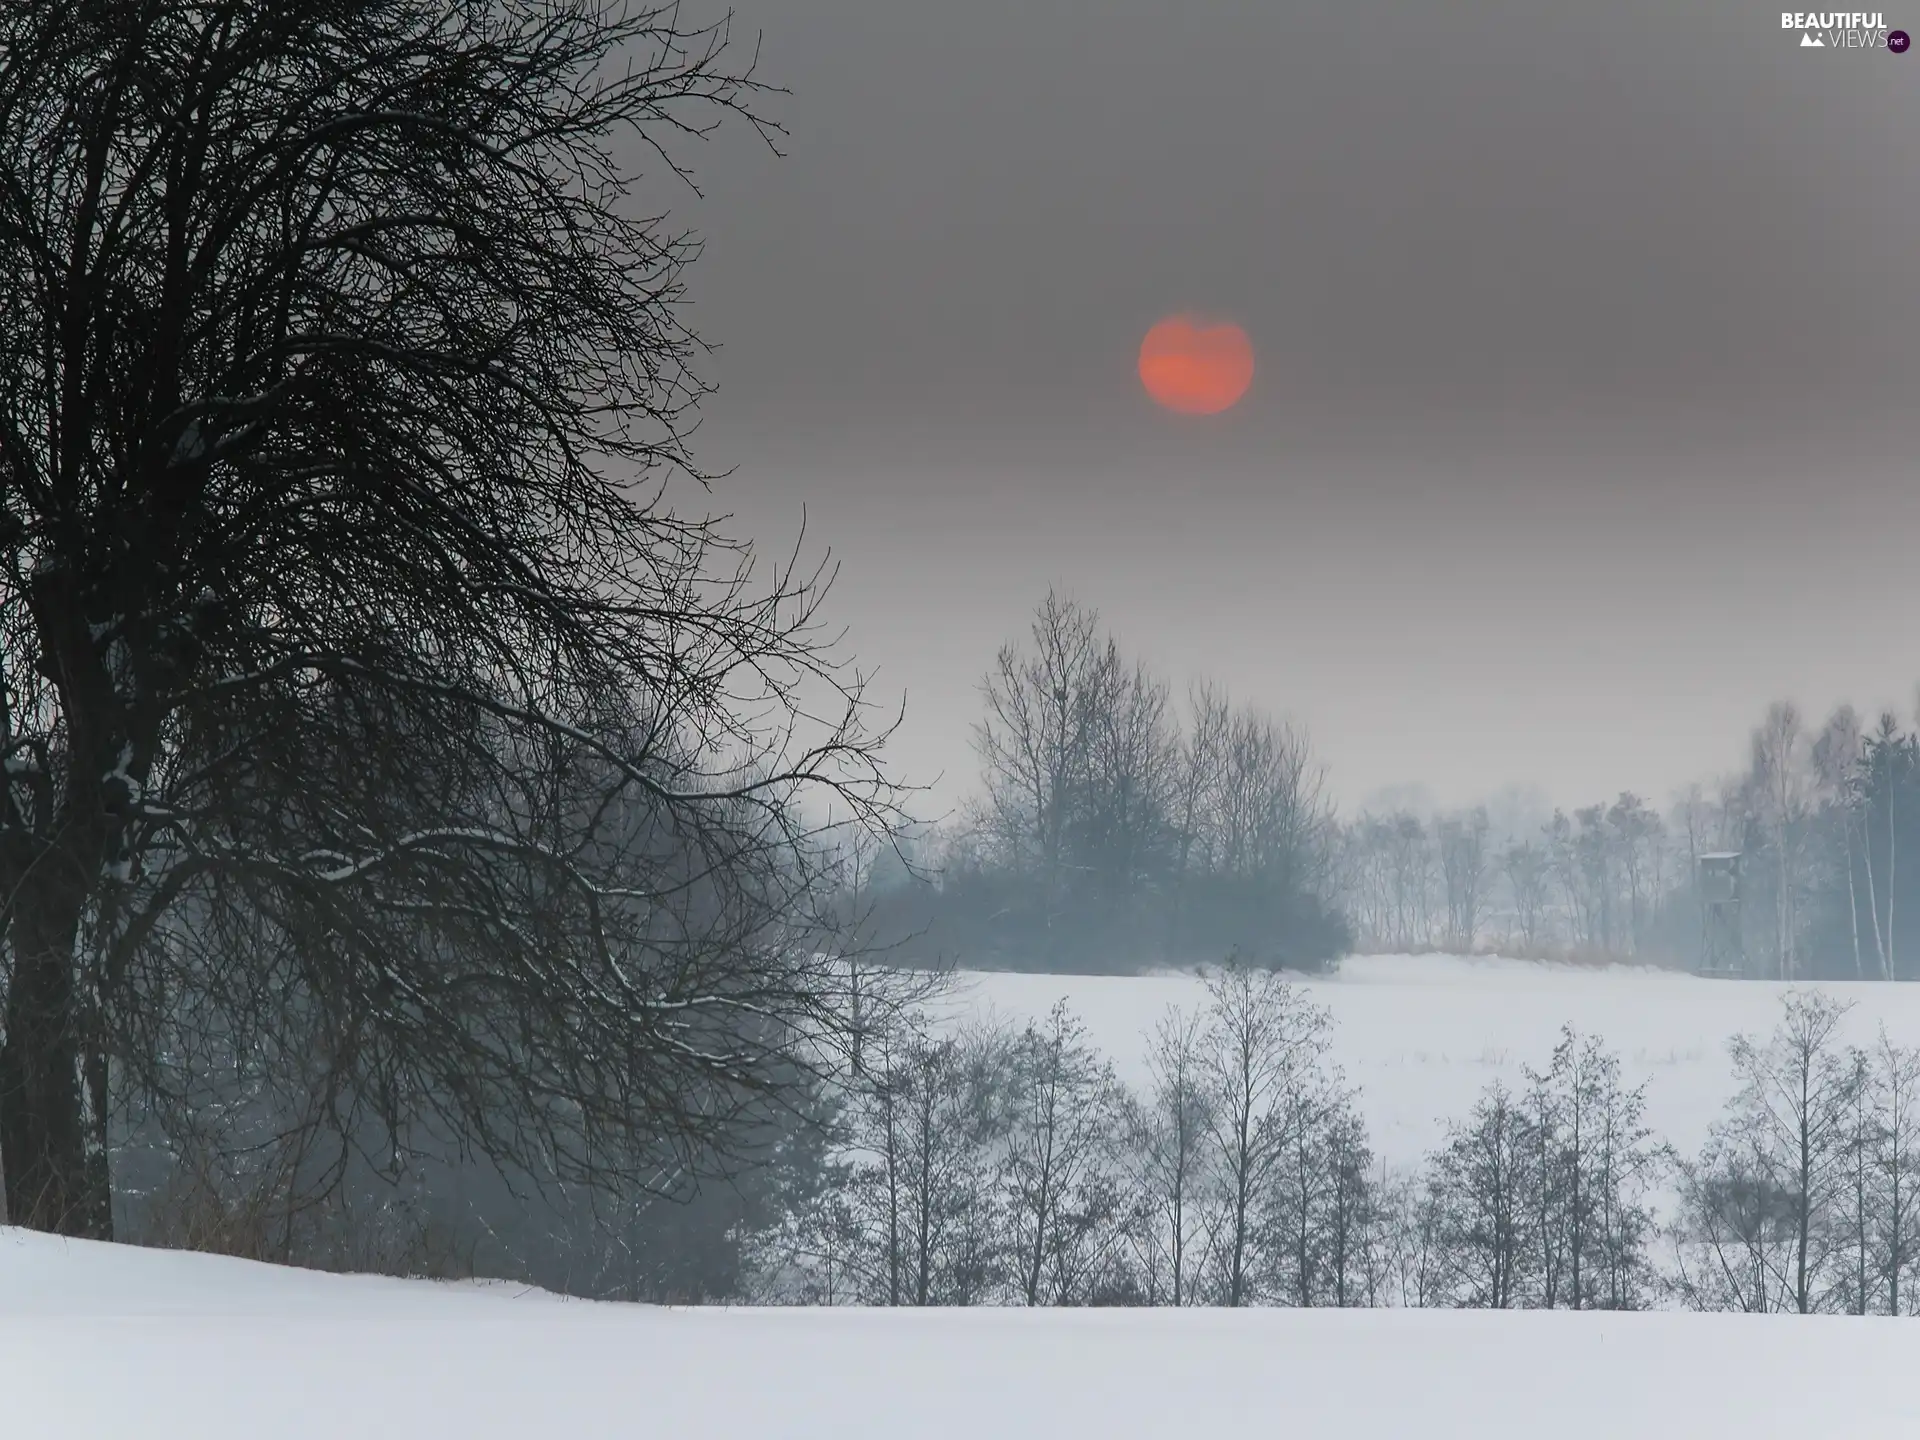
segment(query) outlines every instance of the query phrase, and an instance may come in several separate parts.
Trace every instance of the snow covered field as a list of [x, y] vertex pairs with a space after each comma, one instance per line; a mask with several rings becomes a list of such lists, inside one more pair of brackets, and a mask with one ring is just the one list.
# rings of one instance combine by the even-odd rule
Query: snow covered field
[[10, 1436], [111, 1437], [127, 1440], [374, 1440], [656, 1437], [660, 1440], [1045, 1440], [1182, 1436], [1362, 1440], [1742, 1436], [1742, 1440], [1903, 1433], [1915, 1414], [1920, 1328], [1909, 1321], [1668, 1314], [1370, 1311], [822, 1311], [680, 1310], [582, 1303], [515, 1289], [325, 1276], [216, 1258], [131, 1250], [0, 1230], [0, 1432]]
[[[1440, 1140], [1446, 1120], [1465, 1116], [1483, 1087], [1497, 1077], [1519, 1086], [1524, 1064], [1544, 1069], [1563, 1023], [1600, 1036], [1619, 1054], [1627, 1083], [1647, 1082], [1647, 1124], [1687, 1154], [1695, 1153], [1734, 1087], [1725, 1041], [1743, 1031], [1762, 1038], [1774, 1028], [1787, 985], [1702, 979], [1679, 973], [1625, 967], [1586, 969], [1501, 960], [1426, 955], [1351, 957], [1334, 976], [1300, 982], [1334, 1017], [1332, 1058], [1359, 1089], [1376, 1152], [1392, 1165], [1414, 1165]], [[1144, 1085], [1145, 1037], [1170, 1004], [1191, 1011], [1205, 1004], [1204, 985], [1194, 976], [1093, 977], [975, 972], [961, 975], [947, 1007], [952, 1015], [993, 1013], [1017, 1021], [1043, 1014], [1063, 996], [1129, 1084]], [[1870, 1044], [1882, 1023], [1896, 1042], [1920, 1045], [1920, 985], [1836, 984], [1817, 986], [1852, 1004], [1847, 1038]]]
[[[1032, 1440], [1266, 1436], [1355, 1440], [1742, 1436], [1746, 1439], [1905, 1433], [1920, 1410], [1920, 1327], [1909, 1321], [1735, 1315], [1400, 1311], [926, 1311], [683, 1310], [585, 1303], [505, 1285], [451, 1285], [317, 1274], [218, 1258], [72, 1242], [0, 1228], [0, 1435], [213, 1440], [453, 1436], [463, 1440], [637, 1436], [723, 1440]], [[1650, 1123], [1678, 1145], [1696, 1147], [1731, 1086], [1725, 1037], [1772, 1028], [1782, 988], [1629, 970], [1585, 971], [1438, 957], [1367, 957], [1309, 988], [1335, 1014], [1335, 1048], [1389, 1161], [1414, 1163], [1488, 1080], [1543, 1062], [1563, 1021], [1606, 1036], [1648, 1090]], [[1170, 1002], [1193, 1007], [1205, 998], [1194, 977], [1092, 978], [993, 974], [965, 976], [952, 1013], [1039, 1014], [1065, 995], [1130, 1080], [1140, 1079], [1143, 1035]], [[1920, 986], [1838, 987], [1862, 1041], [1882, 1022], [1898, 1040], [1920, 1043]]]

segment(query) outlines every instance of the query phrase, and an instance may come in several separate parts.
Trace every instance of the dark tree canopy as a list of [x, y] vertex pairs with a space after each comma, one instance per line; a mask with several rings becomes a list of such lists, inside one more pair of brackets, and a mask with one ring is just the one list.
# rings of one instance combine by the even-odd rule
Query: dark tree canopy
[[819, 624], [822, 570], [758, 571], [745, 547], [667, 500], [692, 467], [683, 445], [699, 347], [679, 311], [690, 240], [638, 205], [620, 156], [646, 155], [684, 179], [672, 148], [749, 109], [758, 82], [731, 63], [724, 29], [684, 30], [676, 11], [593, 0], [98, 0], [0, 8], [0, 1000], [0, 1152], [14, 1221], [98, 1236], [109, 1232], [108, 1117], [121, 1105], [184, 1118], [211, 1071], [235, 1066], [321, 1154], [404, 1149], [415, 1132], [572, 1178], [680, 1169], [828, 1057], [840, 1031], [840, 967], [814, 925], [828, 815], [887, 826], [894, 812], [859, 682]]

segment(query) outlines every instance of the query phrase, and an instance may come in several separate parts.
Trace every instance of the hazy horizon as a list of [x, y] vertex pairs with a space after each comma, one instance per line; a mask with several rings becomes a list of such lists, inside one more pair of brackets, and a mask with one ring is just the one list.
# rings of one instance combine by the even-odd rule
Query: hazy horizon
[[[1632, 789], [1663, 806], [1674, 788], [1736, 769], [1768, 701], [1792, 698], [1816, 721], [1842, 700], [1911, 717], [1920, 666], [1890, 633], [1920, 596], [1907, 556], [1920, 522], [1908, 445], [1920, 352], [1911, 240], [1920, 225], [1920, 59], [1881, 52], [1803, 52], [1773, 12], [1722, 4], [1542, 14], [1522, 6], [1314, 5], [1285, 17], [1222, 3], [1071, 5], [856, 0], [746, 0], [735, 35], [762, 33], [761, 76], [792, 91], [766, 106], [789, 129], [784, 160], [757, 153], [743, 129], [697, 156], [705, 199], [673, 202], [708, 244], [692, 276], [693, 323], [721, 348], [697, 455], [727, 476], [712, 500], [771, 550], [790, 543], [805, 507], [809, 538], [842, 562], [832, 615], [884, 694], [908, 701], [894, 759], [942, 810], [972, 786], [976, 680], [1051, 586], [1099, 608], [1123, 643], [1181, 688], [1200, 674], [1306, 725], [1344, 809], [1409, 783], [1450, 806], [1523, 784], [1571, 806]], [[1256, 377], [1236, 409], [1201, 419], [1157, 411], [1132, 372], [1139, 337], [1156, 318], [1185, 309], [1236, 319], [1253, 339]]]

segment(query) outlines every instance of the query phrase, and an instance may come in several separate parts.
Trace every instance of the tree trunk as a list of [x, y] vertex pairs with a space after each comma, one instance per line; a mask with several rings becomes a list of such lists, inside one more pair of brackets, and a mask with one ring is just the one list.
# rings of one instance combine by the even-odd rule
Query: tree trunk
[[1851, 842], [1852, 824], [1843, 811], [1842, 827], [1846, 853], [1850, 932], [1856, 980], [1864, 980], [1864, 966], [1857, 920], [1857, 899], [1854, 876], [1853, 854]]
[[1889, 980], [1893, 979], [1890, 958], [1881, 925], [1881, 917], [1871, 851], [1871, 837], [1868, 828], [1869, 815], [1863, 814], [1861, 824], [1863, 843], [1863, 855], [1866, 872], [1869, 910], [1875, 947], [1883, 978]]
[[900, 1307], [902, 1288], [899, 1176], [900, 1162], [894, 1104], [895, 1073], [890, 1051], [886, 1057], [887, 1068], [884, 1091], [888, 1234], [888, 1260], [889, 1306]]
[[1776, 898], [1776, 919], [1779, 978], [1784, 981], [1796, 979], [1793, 946], [1793, 926], [1791, 914], [1791, 882], [1787, 850], [1786, 827], [1783, 819], [1778, 831], [1776, 841], [1778, 864], [1778, 890]]
[[1048, 1234], [1048, 1221], [1052, 1203], [1051, 1178], [1052, 1141], [1050, 1134], [1047, 1143], [1047, 1155], [1043, 1158], [1035, 1209], [1035, 1232], [1032, 1253], [1024, 1268], [1023, 1285], [1027, 1306], [1038, 1306], [1038, 1295], [1043, 1272]]
[[16, 1225], [78, 1237], [111, 1239], [111, 1198], [104, 1133], [106, 1063], [90, 1036], [89, 1009], [75, 964], [83, 899], [76, 886], [49, 877], [23, 896], [12, 929], [13, 972], [7, 989], [4, 1045], [0, 1045], [0, 1172], [4, 1173], [7, 1214]]
[[1895, 822], [1895, 784], [1891, 760], [1889, 760], [1887, 800], [1888, 812], [1888, 840], [1886, 948], [1887, 979], [1898, 979], [1898, 971], [1894, 935], [1894, 904], [1896, 877], [1895, 859], [1896, 855]]
[[1796, 1252], [1794, 1297], [1797, 1313], [1810, 1313], [1809, 1260], [1812, 1204], [1813, 1164], [1810, 1076], [1812, 1061], [1811, 1054], [1800, 1057], [1798, 1124], [1798, 1159], [1796, 1217]]
[[1172, 1288], [1173, 1304], [1175, 1308], [1181, 1307], [1185, 1300], [1183, 1284], [1184, 1244], [1184, 1169], [1185, 1159], [1183, 1150], [1178, 1164], [1182, 1167], [1176, 1175], [1172, 1206], [1173, 1224], [1172, 1249]]

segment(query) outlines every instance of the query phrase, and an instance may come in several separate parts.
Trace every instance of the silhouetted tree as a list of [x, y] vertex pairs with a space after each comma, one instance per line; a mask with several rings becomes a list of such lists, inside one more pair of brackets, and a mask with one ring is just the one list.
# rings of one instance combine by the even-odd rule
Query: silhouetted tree
[[244, 1057], [283, 1114], [342, 1149], [395, 1155], [424, 1133], [571, 1181], [675, 1174], [841, 1047], [844, 977], [812, 923], [821, 874], [804, 793], [826, 788], [863, 824], [892, 818], [859, 685], [816, 628], [821, 572], [756, 577], [748, 551], [666, 503], [698, 381], [678, 298], [692, 242], [636, 207], [616, 143], [653, 153], [749, 106], [758, 85], [724, 57], [725, 29], [682, 31], [675, 9], [596, 0], [321, 0], [301, 4], [84, 1], [0, 9], [0, 846], [0, 1150], [14, 1220], [82, 1235], [109, 1233], [108, 1113], [129, 1096], [190, 1112], [209, 1063]]
[[1011, 1108], [1006, 1165], [1007, 1207], [1020, 1292], [1028, 1305], [1075, 1303], [1101, 1292], [1126, 1234], [1127, 1202], [1118, 1155], [1122, 1141], [1120, 1088], [1110, 1066], [1088, 1043], [1084, 1026], [1061, 1001], [1042, 1022], [1029, 1025], [1013, 1041], [1006, 1078]]
[[1129, 1103], [1128, 1129], [1130, 1162], [1143, 1216], [1136, 1232], [1144, 1287], [1151, 1303], [1188, 1304], [1194, 1300], [1194, 1277], [1204, 1263], [1204, 1231], [1209, 1127], [1208, 1099], [1203, 1062], [1204, 1016], [1169, 1007], [1149, 1039], [1147, 1092]]
[[1509, 1309], [1524, 1304], [1538, 1269], [1537, 1132], [1532, 1118], [1505, 1086], [1496, 1082], [1486, 1090], [1469, 1117], [1451, 1124], [1446, 1144], [1432, 1157], [1427, 1188], [1436, 1211], [1442, 1272], [1454, 1303], [1473, 1308]]

